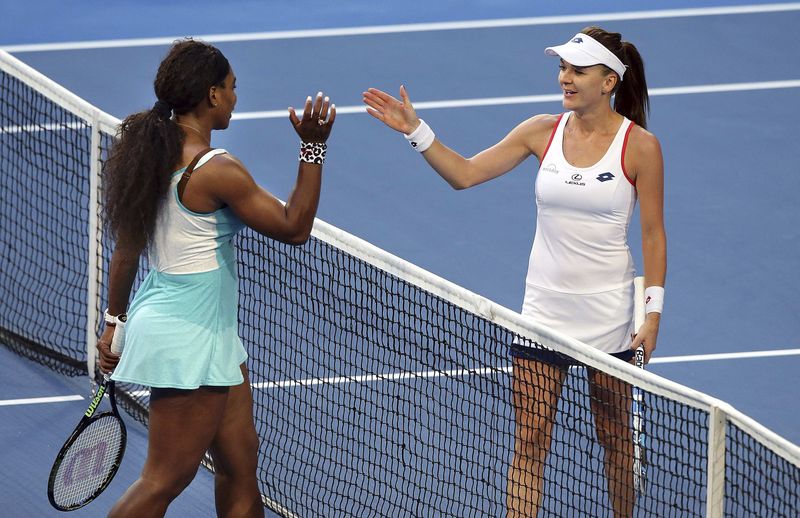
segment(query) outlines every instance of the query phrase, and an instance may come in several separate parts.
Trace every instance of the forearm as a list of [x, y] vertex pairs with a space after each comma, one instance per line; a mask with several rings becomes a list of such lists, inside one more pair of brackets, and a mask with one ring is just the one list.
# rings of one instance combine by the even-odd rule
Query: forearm
[[131, 291], [138, 269], [140, 252], [135, 252], [118, 246], [115, 249], [111, 259], [108, 280], [108, 291], [109, 301], [108, 310], [111, 315], [117, 315], [126, 312]]
[[666, 275], [666, 240], [665, 233], [663, 231], [648, 232], [643, 236], [642, 245], [644, 265], [645, 281], [645, 286], [664, 286]]
[[297, 182], [284, 208], [289, 234], [285, 239], [291, 244], [301, 244], [307, 240], [311, 233], [319, 202], [321, 186], [322, 164], [309, 163], [300, 161], [298, 169]]
[[436, 139], [430, 147], [422, 155], [428, 163], [449, 185], [458, 190], [470, 187], [474, 184], [471, 180], [470, 171], [470, 161], [458, 153], [449, 148]]
[[[643, 252], [645, 279], [645, 287], [656, 286], [664, 287], [666, 274], [666, 238], [663, 230], [655, 232], [647, 232], [643, 237]], [[657, 324], [660, 322], [661, 315], [660, 311], [647, 312], [647, 319]]]

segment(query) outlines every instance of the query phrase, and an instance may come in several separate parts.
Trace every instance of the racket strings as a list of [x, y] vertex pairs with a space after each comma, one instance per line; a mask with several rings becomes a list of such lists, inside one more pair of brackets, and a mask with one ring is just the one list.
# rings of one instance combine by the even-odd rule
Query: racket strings
[[67, 509], [82, 505], [91, 499], [104, 488], [116, 472], [124, 446], [124, 432], [122, 422], [112, 415], [107, 414], [92, 421], [79, 435], [66, 451], [57, 469], [53, 486], [53, 497], [57, 506]]

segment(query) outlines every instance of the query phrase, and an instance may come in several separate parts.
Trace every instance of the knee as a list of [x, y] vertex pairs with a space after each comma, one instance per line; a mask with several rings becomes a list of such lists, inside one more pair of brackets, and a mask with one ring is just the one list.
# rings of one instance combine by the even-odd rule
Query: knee
[[527, 457], [538, 458], [545, 456], [550, 446], [550, 434], [546, 432], [544, 423], [539, 423], [535, 421], [529, 425], [517, 427], [517, 449], [518, 453]]
[[611, 419], [601, 419], [597, 421], [596, 428], [597, 439], [601, 446], [608, 451], [624, 451], [624, 445], [630, 441], [630, 431], [629, 427], [621, 424]]
[[252, 433], [243, 433], [236, 441], [235, 448], [216, 449], [212, 451], [216, 483], [221, 484], [234, 483], [239, 480], [254, 478], [257, 469], [258, 457], [259, 439], [253, 429]]
[[182, 469], [175, 467], [167, 474], [158, 474], [142, 473], [141, 481], [149, 487], [151, 492], [157, 495], [159, 499], [165, 499], [170, 501], [177, 497], [192, 481], [195, 477], [197, 472], [197, 466], [193, 469], [189, 468]]

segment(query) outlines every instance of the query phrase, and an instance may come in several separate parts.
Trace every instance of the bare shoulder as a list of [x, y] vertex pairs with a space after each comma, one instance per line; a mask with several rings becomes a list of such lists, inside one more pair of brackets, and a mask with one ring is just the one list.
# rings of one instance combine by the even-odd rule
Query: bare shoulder
[[524, 127], [529, 134], [534, 135], [538, 135], [545, 134], [549, 137], [562, 115], [544, 114], [538, 114], [528, 119], [521, 124], [520, 127]]
[[636, 124], [631, 131], [628, 138], [625, 154], [623, 158], [625, 167], [631, 179], [635, 182], [642, 177], [654, 179], [663, 178], [663, 158], [660, 143], [654, 134], [641, 127]]
[[252, 190], [255, 182], [250, 173], [241, 161], [235, 156], [229, 153], [225, 153], [214, 156], [199, 171], [205, 170], [202, 175], [198, 175], [197, 182], [211, 197], [228, 202], [232, 197], [244, 192]]
[[225, 179], [232, 180], [238, 177], [251, 177], [250, 173], [241, 161], [234, 155], [228, 152], [214, 156], [209, 160], [208, 165], [210, 176], [218, 177]]
[[656, 136], [652, 133], [636, 124], [631, 131], [628, 138], [628, 150], [637, 156], [646, 159], [650, 159], [661, 156], [661, 146]]
[[515, 130], [525, 142], [533, 154], [540, 158], [546, 148], [554, 129], [562, 115], [540, 114], [529, 118], [520, 124]]

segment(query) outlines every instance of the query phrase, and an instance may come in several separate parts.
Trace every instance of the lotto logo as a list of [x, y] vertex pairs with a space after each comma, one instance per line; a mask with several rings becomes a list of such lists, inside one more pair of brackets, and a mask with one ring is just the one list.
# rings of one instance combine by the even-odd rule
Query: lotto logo
[[574, 38], [571, 41], [575, 43], [582, 43], [582, 38], [578, 37]]
[[611, 180], [615, 177], [611, 172], [606, 172], [599, 175], [598, 175], [596, 179], [601, 182], [603, 182]]

